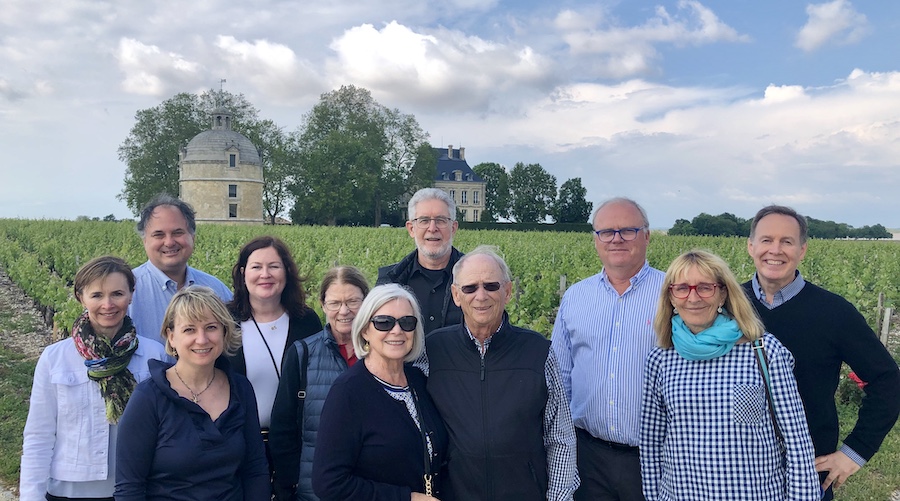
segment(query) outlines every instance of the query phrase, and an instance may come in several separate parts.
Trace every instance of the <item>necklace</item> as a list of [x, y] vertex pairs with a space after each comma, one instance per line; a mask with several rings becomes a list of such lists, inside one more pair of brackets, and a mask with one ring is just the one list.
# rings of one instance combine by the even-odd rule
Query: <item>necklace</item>
[[177, 377], [188, 390], [191, 394], [192, 398], [190, 399], [195, 403], [199, 403], [200, 397], [202, 394], [210, 388], [216, 376], [216, 372], [214, 368], [213, 375], [209, 382], [203, 390], [198, 393], [196, 393], [189, 387], [181, 376], [178, 372], [177, 367], [173, 366], [174, 371]]

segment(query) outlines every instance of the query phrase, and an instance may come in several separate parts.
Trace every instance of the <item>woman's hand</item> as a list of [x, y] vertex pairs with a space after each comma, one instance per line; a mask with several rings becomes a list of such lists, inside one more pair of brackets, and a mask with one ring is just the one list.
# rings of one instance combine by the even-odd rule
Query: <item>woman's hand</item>
[[411, 501], [440, 501], [439, 499], [422, 493], [417, 493], [413, 492], [411, 495]]

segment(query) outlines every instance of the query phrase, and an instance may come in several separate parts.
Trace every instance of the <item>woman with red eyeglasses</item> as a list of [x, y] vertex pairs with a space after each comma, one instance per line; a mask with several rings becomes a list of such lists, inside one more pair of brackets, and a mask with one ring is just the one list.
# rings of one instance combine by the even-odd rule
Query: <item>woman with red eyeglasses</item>
[[794, 363], [792, 355], [773, 335], [764, 332], [764, 327], [725, 261], [710, 252], [694, 250], [675, 258], [666, 273], [654, 323], [658, 346], [650, 352], [645, 366], [641, 415], [640, 454], [643, 491], [647, 500], [815, 500], [821, 497], [813, 450], [804, 410], [792, 371]]
[[418, 501], [431, 501], [439, 498], [439, 480], [437, 476], [446, 450], [448, 437], [443, 423], [426, 390], [426, 379], [422, 372], [408, 363], [417, 359], [424, 349], [424, 335], [419, 307], [413, 295], [406, 289], [395, 283], [374, 287], [364, 300], [352, 325], [352, 340], [356, 357], [361, 360], [336, 379], [325, 401], [313, 460], [312, 485], [316, 495], [323, 500], [392, 499]]

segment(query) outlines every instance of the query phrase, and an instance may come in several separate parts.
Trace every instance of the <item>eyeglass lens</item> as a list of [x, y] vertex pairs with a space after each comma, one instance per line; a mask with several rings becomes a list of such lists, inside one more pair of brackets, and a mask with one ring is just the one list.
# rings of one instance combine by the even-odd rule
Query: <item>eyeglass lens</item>
[[433, 218], [425, 217], [415, 218], [416, 225], [420, 228], [428, 228], [433, 221], [438, 229], [443, 229], [449, 227], [450, 219], [446, 217], [437, 217]]
[[679, 284], [674, 284], [669, 287], [674, 297], [681, 299], [687, 298], [690, 294], [691, 290], [695, 290], [700, 298], [707, 298], [711, 297], [715, 294], [718, 284], [710, 283], [702, 283], [697, 285]]
[[415, 330], [418, 322], [417, 317], [411, 315], [400, 317], [399, 319], [388, 315], [377, 315], [372, 318], [371, 321], [376, 330], [384, 332], [390, 331], [394, 326], [395, 324], [399, 324], [402, 330], [408, 332]]
[[484, 282], [480, 284], [472, 284], [464, 285], [459, 287], [462, 292], [466, 294], [471, 294], [477, 291], [480, 285], [487, 291], [493, 292], [500, 289], [501, 283], [499, 282]]
[[595, 230], [594, 232], [602, 242], [607, 243], [615, 239], [615, 235], [618, 234], [623, 240], [628, 241], [634, 240], [641, 229], [639, 226], [634, 228], [609, 229]]
[[355, 310], [359, 308], [363, 300], [354, 298], [356, 299], [352, 299], [344, 301], [326, 301], [324, 304], [326, 310], [333, 311], [339, 311], [342, 305], [346, 305], [350, 310]]

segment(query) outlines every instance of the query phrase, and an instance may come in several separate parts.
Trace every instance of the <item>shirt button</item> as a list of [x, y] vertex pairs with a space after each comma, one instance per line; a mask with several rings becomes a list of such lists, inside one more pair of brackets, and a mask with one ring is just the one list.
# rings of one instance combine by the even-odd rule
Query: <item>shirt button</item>
[[616, 321], [618, 322], [615, 322], [615, 326], [618, 326], [616, 327], [620, 326], [620, 322]]
[[[611, 405], [615, 405], [613, 400], [610, 400], [609, 403]], [[611, 428], [612, 430], [612, 427]]]
[[614, 378], [614, 373], [610, 373], [610, 378]]
[[612, 347], [612, 351], [615, 351], [613, 352], [617, 351], [617, 347]]
[[434, 316], [430, 316], [429, 319], [431, 321], [432, 321], [436, 318]]

